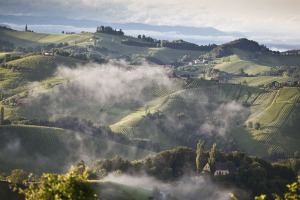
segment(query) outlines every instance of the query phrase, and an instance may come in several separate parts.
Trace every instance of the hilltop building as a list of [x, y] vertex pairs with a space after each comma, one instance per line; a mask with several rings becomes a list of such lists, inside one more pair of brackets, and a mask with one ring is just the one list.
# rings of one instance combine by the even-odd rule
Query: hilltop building
[[279, 82], [275, 81], [274, 81], [270, 83], [270, 86], [273, 87], [278, 87], [279, 86]]
[[[237, 170], [237, 168], [233, 166], [231, 167], [226, 164], [228, 163], [222, 162], [217, 162], [216, 165], [215, 169], [214, 176], [226, 175], [230, 173], [238, 171]], [[204, 166], [203, 171], [203, 173], [207, 172], [211, 172], [211, 169], [209, 163], [208, 163]]]
[[29, 30], [27, 25], [26, 23], [24, 31], [27, 32], [34, 32], [31, 30]]

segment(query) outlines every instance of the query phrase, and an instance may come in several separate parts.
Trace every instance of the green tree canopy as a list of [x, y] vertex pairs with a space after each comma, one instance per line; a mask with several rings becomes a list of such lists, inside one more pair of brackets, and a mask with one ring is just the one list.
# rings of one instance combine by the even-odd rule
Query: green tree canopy
[[50, 200], [48, 199], [57, 200], [63, 200], [61, 199], [68, 200], [94, 200], [98, 199], [96, 193], [96, 191], [93, 185], [86, 180], [89, 175], [89, 170], [86, 170], [82, 175], [76, 173], [74, 168], [71, 168], [69, 173], [61, 175], [53, 174], [43, 174], [41, 178], [37, 182], [29, 183], [29, 187], [25, 189], [19, 188], [19, 192], [25, 195], [25, 200]]

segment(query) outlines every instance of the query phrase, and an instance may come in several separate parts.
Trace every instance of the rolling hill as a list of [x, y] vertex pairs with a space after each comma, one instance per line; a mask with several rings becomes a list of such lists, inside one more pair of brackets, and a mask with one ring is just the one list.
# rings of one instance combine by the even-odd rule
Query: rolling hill
[[[160, 144], [162, 148], [169, 148], [180, 145], [185, 145], [193, 147], [198, 140], [207, 137], [205, 134], [201, 136], [198, 135], [203, 123], [208, 119], [212, 121], [219, 116], [214, 116], [214, 113], [219, 113], [218, 109], [232, 101], [245, 104], [249, 108], [242, 117], [240, 124], [231, 124], [235, 128], [228, 130], [235, 141], [237, 145], [230, 150], [237, 149], [255, 155], [267, 157], [270, 156], [271, 152], [287, 156], [292, 156], [295, 151], [299, 151], [299, 143], [298, 126], [296, 122], [299, 118], [299, 89], [296, 87], [285, 87], [278, 90], [265, 90], [251, 87], [236, 85], [219, 84], [192, 82], [187, 89], [176, 92], [164, 97], [154, 106], [149, 109], [152, 113], [159, 111], [174, 121], [160, 119], [150, 120], [146, 118], [143, 110], [130, 114], [111, 126], [112, 130], [126, 134], [129, 138], [147, 138]], [[260, 130], [242, 127], [243, 120], [245, 120], [245, 124], [250, 121], [254, 123], [258, 122], [262, 125]], [[215, 136], [213, 141], [210, 140], [206, 141], [208, 146], [213, 142], [217, 141], [221, 147], [226, 137], [222, 141]], [[179, 113], [183, 113], [185, 118], [179, 120], [177, 117]], [[234, 144], [227, 140], [227, 148]], [[227, 113], [220, 113], [226, 117]]]
[[214, 61], [218, 64], [214, 68], [230, 73], [239, 73], [239, 69], [242, 68], [244, 72], [250, 75], [254, 75], [266, 71], [270, 71], [272, 67], [279, 66], [299, 66], [300, 60], [300, 56], [276, 56], [276, 55], [253, 52], [236, 48], [231, 49], [233, 55], [222, 57]]
[[[300, 118], [299, 111], [299, 87], [285, 87], [274, 89], [255, 87], [261, 85], [265, 85], [274, 80], [281, 82], [292, 79], [288, 77], [243, 77], [233, 76], [229, 78], [229, 84], [221, 84], [196, 78], [185, 80], [178, 78], [165, 78], [160, 74], [146, 84], [136, 101], [112, 102], [114, 101], [102, 102], [96, 98], [86, 104], [88, 94], [78, 95], [73, 80], [69, 80], [54, 73], [58, 66], [63, 65], [73, 69], [78, 65], [84, 65], [89, 62], [67, 56], [55, 56], [29, 55], [4, 63], [9, 67], [0, 67], [0, 76], [1, 98], [5, 113], [5, 119], [9, 119], [15, 122], [22, 119], [48, 119], [57, 114], [66, 114], [64, 109], [58, 106], [67, 107], [68, 114], [81, 119], [92, 120], [95, 124], [108, 126], [115, 132], [123, 134], [132, 139], [146, 139], [159, 144], [161, 149], [168, 149], [181, 145], [195, 148], [198, 140], [205, 140], [206, 148], [210, 148], [214, 142], [224, 151], [240, 150], [250, 154], [265, 157], [284, 156], [292, 156], [295, 151], [299, 151], [299, 128], [297, 122]], [[127, 159], [137, 159], [145, 157], [153, 152], [122, 144], [63, 129], [20, 125], [0, 126], [1, 172], [8, 172], [12, 169], [17, 168], [31, 169], [33, 164], [38, 165], [36, 173], [47, 172], [61, 172], [82, 159], [88, 163], [92, 160], [101, 157], [112, 157], [117, 154]], [[122, 41], [129, 40], [146, 44], [145, 42], [133, 37], [99, 33], [83, 33], [71, 35], [56, 35], [13, 31], [0, 29], [0, 39], [9, 41], [14, 43], [15, 47], [20, 46], [33, 48], [50, 44], [69, 43], [60, 49], [72, 52], [78, 49], [87, 55], [97, 55], [101, 57], [120, 58], [135, 60], [151, 59], [163, 64], [169, 64], [186, 55], [192, 59], [209, 52], [181, 50], [140, 46], [123, 45]], [[229, 50], [233, 53], [214, 60], [208, 65], [203, 64], [205, 69], [213, 67], [229, 73], [238, 73], [241, 67], [247, 74], [255, 74], [267, 71], [278, 65], [297, 66], [300, 62], [300, 57], [288, 57], [256, 53], [256, 47], [250, 51], [239, 47], [238, 43]], [[40, 102], [32, 100], [32, 105], [25, 106], [17, 105], [16, 100], [21, 99], [26, 100], [42, 93], [46, 94]], [[142, 85], [147, 78], [139, 75], [134, 84], [119, 83], [126, 87], [131, 87], [130, 94], [134, 97], [136, 85]], [[124, 76], [128, 77], [131, 72], [141, 66], [127, 66]], [[256, 130], [246, 126], [249, 122], [261, 124], [261, 130]], [[94, 44], [93, 37], [97, 37], [96, 47], [88, 52], [88, 46]], [[92, 90], [92, 97], [99, 90], [93, 81], [88, 83], [97, 90]], [[70, 99], [56, 94], [68, 94], [68, 92], [74, 92]], [[247, 80], [248, 86], [233, 83]], [[167, 80], [167, 85], [160, 84]], [[102, 78], [98, 73], [97, 80]]]
[[64, 48], [73, 50], [74, 46], [85, 48], [86, 53], [86, 47], [90, 45], [94, 45], [94, 40], [90, 39], [93, 37], [97, 37], [96, 47], [105, 48], [105, 52], [99, 52], [94, 50], [89, 53], [92, 54], [98, 54], [101, 56], [108, 56], [112, 58], [116, 58], [130, 56], [140, 57], [155, 61], [164, 64], [168, 64], [175, 61], [182, 56], [187, 55], [197, 58], [202, 54], [208, 53], [203, 51], [192, 51], [182, 50], [163, 48], [151, 48], [147, 47], [131, 46], [123, 44], [122, 43], [123, 40], [128, 40], [143, 44], [147, 44], [147, 42], [141, 40], [130, 36], [114, 35], [110, 34], [98, 33], [90, 33], [68, 34], [50, 34], [27, 32], [15, 31], [3, 29], [0, 29], [0, 40], [4, 40], [13, 43], [15, 47], [22, 47], [26, 48], [30, 47], [34, 48], [39, 46], [43, 46], [51, 44], [68, 43], [68, 47]]

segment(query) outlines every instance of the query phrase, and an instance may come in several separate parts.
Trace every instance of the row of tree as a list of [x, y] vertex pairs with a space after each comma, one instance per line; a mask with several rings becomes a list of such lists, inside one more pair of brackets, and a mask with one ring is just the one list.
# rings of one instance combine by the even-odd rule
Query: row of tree
[[[146, 172], [148, 175], [153, 176], [161, 180], [174, 180], [186, 175], [190, 176], [194, 176], [197, 174], [201, 174], [203, 168], [208, 162], [211, 168], [211, 173], [213, 181], [228, 184], [233, 184], [242, 189], [246, 189], [251, 191], [253, 196], [264, 194], [270, 195], [275, 192], [280, 195], [283, 195], [287, 190], [286, 185], [296, 181], [296, 172], [290, 167], [277, 164], [272, 164], [266, 161], [256, 157], [248, 156], [244, 153], [234, 152], [227, 154], [217, 148], [216, 144], [213, 145], [211, 149], [207, 151], [205, 150], [203, 141], [199, 141], [197, 147], [197, 152], [187, 147], [178, 147], [172, 150], [163, 151], [153, 156], [146, 157], [144, 160], [138, 161], [132, 161], [124, 160], [118, 156], [112, 159], [101, 159], [93, 162], [91, 166], [92, 172], [99, 177], [118, 171], [118, 173], [126, 173], [135, 175]], [[217, 162], [225, 162], [229, 166], [235, 166], [238, 170], [223, 176], [213, 176]]]
[[200, 46], [196, 44], [188, 42], [181, 40], [174, 40], [171, 42], [167, 42], [162, 44], [163, 47], [166, 47], [176, 49], [185, 50], [202, 51], [210, 51], [216, 47], [218, 46], [216, 44], [202, 45]]
[[97, 33], [103, 33], [117, 35], [124, 35], [124, 33], [121, 28], [118, 32], [115, 28], [114, 30], [111, 26], [98, 26], [96, 30]]

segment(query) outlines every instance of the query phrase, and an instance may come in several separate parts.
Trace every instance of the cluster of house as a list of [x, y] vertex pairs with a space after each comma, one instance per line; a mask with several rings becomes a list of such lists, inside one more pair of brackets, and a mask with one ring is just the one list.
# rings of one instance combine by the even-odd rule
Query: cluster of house
[[208, 60], [207, 60], [203, 58], [204, 59], [199, 59], [201, 60], [197, 59], [192, 61], [187, 62], [183, 62], [184, 65], [193, 66], [193, 65], [202, 64], [207, 64], [208, 62]]
[[55, 55], [51, 52], [44, 52], [44, 55], [47, 56], [52, 56]]
[[172, 67], [172, 65], [168, 64], [166, 65], [157, 65], [157, 67], [162, 68], [166, 68], [171, 69]]
[[300, 51], [298, 50], [287, 50], [289, 51], [282, 52], [281, 55], [290, 56], [300, 56]]
[[22, 99], [18, 99], [17, 101], [17, 105], [25, 105], [29, 102], [26, 100]]
[[[237, 172], [237, 168], [234, 166], [228, 166], [227, 163], [223, 162], [217, 162], [215, 166], [215, 169], [214, 176], [226, 175], [233, 172]], [[208, 163], [204, 166], [202, 174], [203, 173], [211, 173], [211, 168], [209, 164], [210, 163]]]
[[66, 34], [77, 34], [74, 32], [66, 32]]
[[203, 58], [201, 59], [192, 60], [194, 61], [192, 62], [196, 65], [199, 64], [207, 64], [208, 62], [209, 61]]
[[[276, 81], [274, 81], [270, 83], [271, 88], [272, 87], [276, 87], [280, 86], [280, 83]], [[284, 83], [286, 86], [290, 86], [294, 84], [295, 83], [291, 81], [287, 81]], [[297, 80], [297, 85], [300, 85], [300, 79], [298, 82]]]
[[212, 83], [213, 82], [222, 83], [226, 83], [226, 79], [224, 78], [211, 78]]

